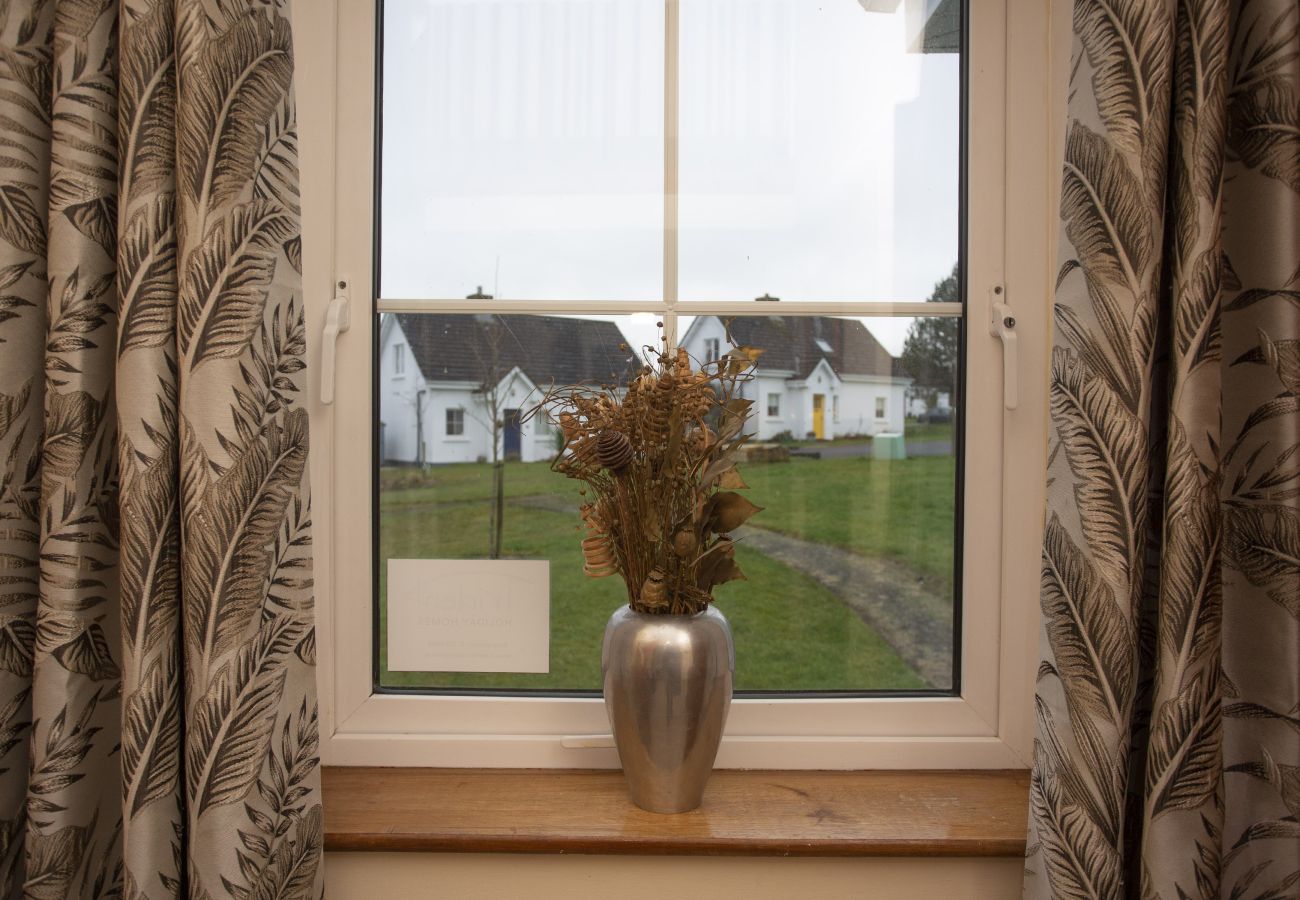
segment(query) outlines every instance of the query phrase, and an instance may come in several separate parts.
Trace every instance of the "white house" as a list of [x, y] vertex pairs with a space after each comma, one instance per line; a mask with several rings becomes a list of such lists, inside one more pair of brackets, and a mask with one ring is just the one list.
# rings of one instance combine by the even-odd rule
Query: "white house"
[[[899, 374], [897, 362], [860, 320], [822, 316], [739, 316], [729, 322], [730, 334], [737, 346], [761, 350], [750, 382], [745, 385], [743, 396], [755, 402], [747, 430], [763, 441], [787, 432], [796, 438], [812, 437], [829, 440], [839, 436], [902, 432], [905, 418], [905, 393], [912, 380]], [[730, 348], [726, 326], [718, 316], [700, 316], [695, 319], [679, 343], [698, 363], [715, 360]]]
[[624, 337], [613, 322], [553, 315], [385, 314], [381, 325], [379, 379], [382, 456], [385, 462], [430, 463], [486, 461], [492, 459], [492, 401], [503, 424], [498, 435], [498, 449], [504, 458], [531, 461], [550, 459], [557, 453], [558, 432], [540, 415], [521, 422], [521, 415], [540, 400], [540, 388], [583, 382], [611, 382], [625, 380], [632, 358]]

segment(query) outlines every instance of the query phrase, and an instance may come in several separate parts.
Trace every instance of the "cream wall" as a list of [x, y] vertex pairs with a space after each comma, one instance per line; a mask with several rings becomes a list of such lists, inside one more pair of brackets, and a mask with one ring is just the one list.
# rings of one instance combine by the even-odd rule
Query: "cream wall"
[[333, 900], [423, 900], [582, 900], [588, 898], [627, 900], [698, 900], [857, 900], [864, 897], [885, 900], [1009, 900], [1020, 896], [1022, 859], [845, 859], [668, 857], [399, 853], [326, 853], [326, 894]]

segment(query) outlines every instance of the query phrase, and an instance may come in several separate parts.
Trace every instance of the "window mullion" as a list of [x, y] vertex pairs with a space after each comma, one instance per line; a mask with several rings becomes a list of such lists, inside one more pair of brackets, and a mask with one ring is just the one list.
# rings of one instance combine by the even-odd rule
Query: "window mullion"
[[678, 299], [679, 181], [679, 0], [665, 0], [664, 113], [664, 237], [663, 260], [663, 295], [667, 309], [663, 318], [665, 336], [670, 345], [675, 345], [677, 338], [677, 319], [675, 308]]

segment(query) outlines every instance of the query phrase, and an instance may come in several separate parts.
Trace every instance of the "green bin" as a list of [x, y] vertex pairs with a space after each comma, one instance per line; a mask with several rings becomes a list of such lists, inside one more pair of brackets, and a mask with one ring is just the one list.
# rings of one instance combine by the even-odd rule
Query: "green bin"
[[874, 436], [872, 440], [873, 450], [873, 457], [878, 460], [900, 460], [908, 458], [903, 434], [895, 433], [881, 433]]

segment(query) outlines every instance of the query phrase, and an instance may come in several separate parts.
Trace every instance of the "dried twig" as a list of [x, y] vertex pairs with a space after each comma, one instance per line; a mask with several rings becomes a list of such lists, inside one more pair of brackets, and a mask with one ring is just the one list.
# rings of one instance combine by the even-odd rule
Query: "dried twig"
[[553, 387], [528, 415], [543, 412], [560, 427], [565, 444], [552, 464], [553, 470], [585, 483], [582, 517], [587, 530], [583, 545], [586, 575], [599, 578], [617, 573], [626, 582], [628, 601], [634, 611], [693, 615], [709, 606], [714, 586], [745, 577], [734, 561], [734, 544], [728, 534], [760, 509], [735, 491], [746, 486], [734, 467], [738, 450], [748, 438], [742, 432], [752, 401], [740, 397], [740, 386], [750, 379], [755, 353], [734, 347], [722, 360], [695, 367], [683, 348], [672, 351], [666, 346], [646, 349], [653, 364], [644, 365], [624, 391], [616, 385]]

